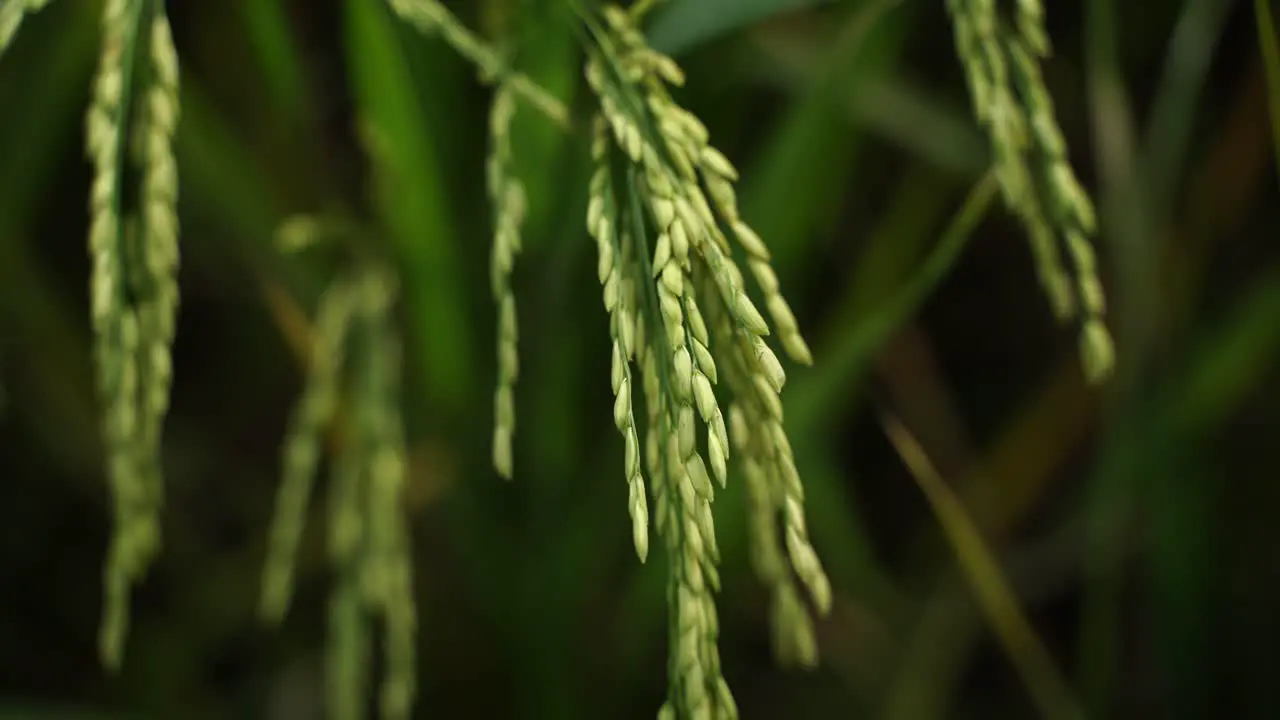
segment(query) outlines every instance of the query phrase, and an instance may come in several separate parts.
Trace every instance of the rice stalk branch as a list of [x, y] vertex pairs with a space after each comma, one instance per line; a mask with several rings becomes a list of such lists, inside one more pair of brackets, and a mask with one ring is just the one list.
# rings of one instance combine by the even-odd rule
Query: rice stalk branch
[[564, 104], [523, 74], [513, 71], [499, 53], [466, 27], [437, 0], [387, 0], [394, 13], [425, 36], [438, 35], [457, 53], [477, 68], [481, 81], [487, 84], [506, 83], [511, 91], [560, 126], [568, 126], [569, 114]]

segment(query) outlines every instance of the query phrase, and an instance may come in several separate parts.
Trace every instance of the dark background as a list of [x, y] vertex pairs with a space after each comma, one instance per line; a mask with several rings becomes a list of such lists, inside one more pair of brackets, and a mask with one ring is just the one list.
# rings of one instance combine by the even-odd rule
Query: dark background
[[[812, 370], [788, 366], [787, 419], [807, 493], [812, 537], [835, 587], [835, 610], [818, 627], [823, 666], [812, 674], [777, 670], [769, 654], [767, 598], [745, 563], [742, 485], [733, 478], [716, 505], [724, 563], [721, 656], [744, 718], [1025, 718], [1037, 709], [979, 606], [935, 515], [878, 421], [885, 410], [902, 419], [973, 517], [1070, 689], [1094, 718], [1279, 717], [1280, 459], [1280, 199], [1254, 5], [1243, 0], [1046, 0], [1055, 53], [1044, 69], [1078, 172], [1100, 207], [1099, 250], [1118, 347], [1118, 374], [1100, 392], [1083, 384], [1072, 330], [1053, 323], [1019, 225], [995, 202], [936, 286], [918, 274], [986, 166], [986, 144], [973, 121], [943, 2], [675, 0], [650, 32], [688, 71], [681, 98], [740, 169], [742, 211], [766, 240], [817, 361]], [[522, 111], [515, 140], [532, 207], [515, 279], [522, 316], [515, 482], [503, 484], [488, 466], [496, 316], [488, 292], [489, 213], [482, 184], [488, 92], [443, 44], [400, 27], [374, 0], [170, 2], [184, 75], [180, 132], [182, 301], [166, 447], [165, 551], [136, 598], [125, 666], [116, 678], [99, 669], [95, 647], [102, 565], [110, 524], [90, 367], [85, 240], [89, 173], [81, 139], [101, 2], [61, 0], [27, 21], [0, 67], [0, 716], [18, 718], [317, 718], [324, 640], [323, 515], [312, 516], [294, 608], [281, 629], [263, 628], [254, 613], [287, 413], [299, 390], [310, 309], [335, 268], [325, 255], [282, 256], [270, 238], [290, 213], [328, 213], [368, 222], [402, 268], [412, 520], [420, 631], [419, 717], [652, 718], [665, 694], [663, 554], [640, 566], [630, 545], [620, 439], [609, 420], [608, 329], [585, 231], [586, 142]], [[588, 107], [575, 37], [559, 0], [447, 2], [486, 37], [509, 37], [519, 65], [584, 115]], [[412, 203], [387, 208], [369, 200], [377, 162], [359, 143], [359, 117], [382, 121]]]

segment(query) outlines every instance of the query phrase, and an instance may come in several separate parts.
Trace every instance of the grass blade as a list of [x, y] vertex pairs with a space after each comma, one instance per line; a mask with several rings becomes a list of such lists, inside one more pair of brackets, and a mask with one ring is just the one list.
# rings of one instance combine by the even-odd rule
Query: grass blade
[[959, 563], [994, 631], [1026, 685], [1044, 718], [1084, 718], [1083, 710], [1048, 651], [1019, 607], [1018, 600], [976, 527], [959, 500], [938, 473], [914, 437], [894, 416], [885, 413], [882, 420], [887, 435], [925, 496], [955, 552]]
[[823, 359], [812, 372], [795, 380], [788, 407], [788, 418], [798, 436], [803, 436], [817, 426], [821, 419], [829, 416], [832, 404], [840, 402], [864, 371], [875, 352], [889, 336], [915, 313], [954, 265], [975, 230], [985, 217], [997, 195], [998, 186], [993, 175], [988, 174], [974, 187], [935, 248], [912, 278], [888, 301], [864, 319], [848, 311], [840, 316], [837, 325], [857, 328], [839, 335], [834, 346], [823, 349], [820, 355]]
[[346, 7], [347, 50], [359, 117], [377, 177], [377, 208], [400, 262], [416, 355], [421, 361], [418, 371], [430, 399], [442, 410], [453, 412], [463, 409], [474, 395], [473, 338], [465, 307], [465, 280], [454, 218], [450, 214], [445, 171], [398, 30], [383, 4], [361, 0], [348, 0]]
[[756, 23], [775, 15], [830, 3], [833, 0], [679, 0], [657, 12], [648, 33], [651, 46], [658, 51], [675, 56], [686, 54], [699, 45], [721, 37], [745, 26]]
[[[769, 244], [775, 269], [783, 279], [791, 276], [819, 227], [830, 222], [839, 210], [858, 165], [856, 160], [865, 142], [865, 134], [850, 125], [838, 104], [842, 97], [857, 97], [868, 78], [886, 76], [899, 60], [910, 32], [910, 15], [904, 11], [889, 15], [897, 0], [876, 0], [854, 11], [845, 22], [838, 41], [815, 67], [822, 68], [805, 93], [805, 97], [790, 110], [750, 168], [741, 196], [744, 218]], [[804, 193], [793, 192], [799, 186], [807, 187]]]
[[289, 26], [289, 22], [283, 3], [254, 0], [242, 0], [237, 6], [249, 40], [257, 54], [263, 78], [272, 98], [277, 104], [276, 111], [287, 116], [290, 123], [300, 123], [300, 111], [309, 106], [305, 74]]
[[1280, 172], [1280, 41], [1277, 37], [1276, 25], [1270, 5], [1270, 0], [1254, 0], [1257, 31], [1266, 74], [1273, 141], [1273, 147], [1276, 154], [1277, 171]]
[[0, 358], [31, 368], [30, 381], [6, 389], [9, 401], [24, 400], [39, 428], [46, 456], [73, 468], [93, 467], [91, 478], [96, 478], [100, 459], [98, 443], [99, 417], [89, 374], [76, 369], [90, 351], [82, 336], [83, 308], [70, 306], [36, 248], [46, 243], [25, 234], [57, 180], [56, 148], [59, 143], [77, 143], [85, 88], [95, 65], [101, 9], [96, 2], [79, 5], [64, 4], [52, 9], [57, 35], [56, 51], [51, 35], [43, 48], [26, 42], [0, 63], [0, 107], [21, 108], [22, 112], [6, 112], [0, 119], [0, 256]]
[[1154, 414], [1169, 424], [1167, 434], [1176, 439], [1199, 435], [1223, 424], [1254, 388], [1260, 387], [1268, 372], [1274, 372], [1274, 358], [1280, 347], [1280, 271], [1274, 270], [1240, 298], [1232, 312], [1223, 322], [1213, 324], [1211, 334], [1201, 341], [1184, 376], [1170, 385], [1178, 391], [1159, 395], [1170, 399], [1168, 405]]
[[[1098, 176], [1098, 209], [1105, 251], [1114, 269], [1115, 280], [1109, 293], [1108, 312], [1121, 359], [1108, 387], [1113, 413], [1102, 443], [1113, 451], [1120, 451], [1135, 433], [1135, 399], [1149, 362], [1154, 330], [1149, 320], [1160, 306], [1154, 268], [1158, 267], [1146, 187], [1142, 182], [1134, 115], [1123, 75], [1119, 41], [1119, 3], [1109, 0], [1090, 0], [1085, 6], [1087, 84]], [[1126, 475], [1108, 483], [1095, 483], [1086, 490], [1088, 529], [1085, 585], [1079, 634], [1078, 669], [1083, 696], [1093, 717], [1104, 718], [1117, 688], [1120, 592], [1123, 544], [1114, 540], [1108, 529], [1130, 518], [1136, 499], [1133, 477]]]
[[1214, 54], [1233, 6], [1229, 0], [1186, 0], [1167, 53], [1143, 146], [1143, 169], [1154, 218], [1162, 218], [1171, 204], [1194, 128], [1198, 107]]

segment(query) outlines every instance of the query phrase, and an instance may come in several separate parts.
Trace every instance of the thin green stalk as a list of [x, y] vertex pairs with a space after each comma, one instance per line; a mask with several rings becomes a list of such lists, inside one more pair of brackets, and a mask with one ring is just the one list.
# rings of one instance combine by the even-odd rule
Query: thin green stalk
[[[1122, 451], [1138, 432], [1139, 402], [1153, 339], [1152, 317], [1158, 301], [1154, 270], [1158, 266], [1149, 219], [1148, 188], [1142, 186], [1135, 123], [1120, 64], [1118, 3], [1111, 0], [1091, 0], [1085, 6], [1087, 86], [1095, 140], [1094, 154], [1099, 170], [1100, 215], [1116, 280], [1112, 297], [1114, 325], [1124, 359], [1110, 388], [1106, 413], [1109, 423], [1103, 454]], [[1120, 622], [1120, 589], [1123, 548], [1109, 530], [1131, 517], [1136, 500], [1136, 480], [1130, 473], [1107, 482], [1094, 481], [1085, 491], [1089, 524], [1085, 565], [1085, 584], [1078, 655], [1080, 683], [1085, 701], [1094, 718], [1105, 717], [1117, 687]]]
[[989, 548], [959, 499], [940, 476], [921, 446], [896, 417], [883, 412], [882, 422], [891, 441], [926, 498], [955, 553], [958, 561], [989, 623], [1021, 677], [1043, 717], [1061, 720], [1084, 720], [1084, 711], [1049, 652], [1020, 608], [1018, 600]]
[[1267, 86], [1273, 143], [1273, 149], [1276, 156], [1277, 172], [1280, 172], [1280, 42], [1277, 38], [1276, 26], [1270, 4], [1270, 0], [1254, 0], [1256, 25], [1267, 81]]
[[438, 33], [457, 53], [477, 68], [481, 81], [487, 84], [508, 83], [512, 91], [549, 118], [563, 127], [568, 127], [569, 112], [562, 102], [531, 81], [527, 76], [511, 69], [504, 58], [500, 56], [480, 38], [468, 29], [437, 0], [387, 0], [392, 10], [403, 20], [425, 35]]
[[1152, 209], [1152, 217], [1163, 220], [1172, 204], [1197, 118], [1203, 89], [1220, 39], [1234, 4], [1228, 0], [1186, 0], [1173, 36], [1170, 41], [1144, 140], [1142, 160], [1144, 181], [1150, 188], [1147, 193]]
[[855, 379], [863, 373], [877, 349], [914, 314], [955, 264], [974, 232], [986, 216], [998, 194], [999, 187], [994, 174], [989, 172], [973, 187], [964, 203], [952, 219], [937, 245], [918, 270], [892, 297], [864, 318], [842, 316], [841, 324], [855, 326], [855, 331], [841, 334], [835, 345], [823, 351], [824, 362], [810, 375], [796, 380], [788, 406], [788, 417], [799, 437], [815, 430], [822, 418], [829, 417], [832, 404], [847, 396], [844, 389], [855, 384]]

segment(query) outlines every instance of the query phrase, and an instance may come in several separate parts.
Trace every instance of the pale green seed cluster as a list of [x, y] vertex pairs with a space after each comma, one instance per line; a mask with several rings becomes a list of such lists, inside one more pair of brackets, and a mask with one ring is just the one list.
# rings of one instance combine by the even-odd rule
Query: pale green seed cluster
[[803, 508], [804, 494], [790, 444], [783, 427], [781, 407], [772, 393], [751, 372], [752, 347], [740, 336], [735, 339], [732, 318], [723, 305], [713, 306], [713, 334], [717, 342], [731, 347], [728, 362], [724, 362], [725, 376], [738, 401], [730, 407], [730, 429], [735, 449], [739, 452], [749, 500], [751, 557], [754, 569], [771, 591], [773, 652], [782, 664], [811, 668], [817, 665], [817, 649], [812, 620], [793, 577], [797, 575], [808, 591], [819, 614], [827, 614], [831, 604], [831, 587], [808, 538]]
[[[159, 514], [163, 493], [159, 454], [161, 428], [167, 409], [172, 373], [170, 349], [173, 341], [178, 300], [176, 277], [178, 261], [177, 174], [171, 145], [178, 118], [178, 66], [169, 26], [161, 5], [147, 0], [108, 0], [104, 8], [100, 65], [86, 122], [86, 145], [96, 170], [90, 205], [89, 251], [92, 263], [91, 298], [99, 392], [103, 401], [109, 476], [115, 504], [115, 528], [104, 572], [105, 606], [99, 649], [107, 666], [118, 667], [127, 630], [130, 587], [143, 577], [160, 546]], [[126, 206], [124, 178], [135, 171], [143, 184], [136, 200]]]
[[173, 146], [179, 111], [178, 63], [169, 23], [162, 13], [152, 21], [150, 37], [152, 86], [141, 100], [146, 104], [139, 111], [139, 130], [136, 162], [142, 166], [141, 246], [139, 252], [141, 269], [134, 290], [142, 347], [139, 361], [140, 375], [148, 379], [144, 392], [143, 435], [150, 457], [159, 457], [161, 424], [168, 407], [172, 378], [171, 348], [175, 334], [176, 313], [179, 301], [177, 279], [179, 256], [177, 206], [177, 167]]
[[48, 4], [50, 0], [9, 0], [0, 6], [0, 56], [2, 56], [15, 37], [24, 19], [26, 14], [36, 12]]
[[645, 327], [637, 305], [637, 289], [635, 279], [626, 272], [636, 260], [632, 236], [621, 227], [609, 169], [609, 146], [603, 123], [597, 119], [592, 149], [597, 168], [591, 181], [587, 228], [597, 245], [598, 277], [603, 288], [605, 309], [610, 313], [610, 326], [613, 343], [611, 355], [611, 385], [615, 396], [614, 421], [625, 442], [625, 475], [628, 486], [628, 504], [633, 530], [633, 543], [642, 562], [647, 558], [649, 517], [646, 493], [640, 468], [640, 444], [631, 401], [633, 385], [631, 365], [636, 356], [637, 343], [644, 344]]
[[629, 12], [608, 5], [598, 22], [586, 16], [596, 44], [589, 53], [585, 76], [600, 102], [593, 151], [598, 166], [591, 183], [587, 226], [598, 248], [598, 269], [613, 334], [614, 420], [626, 443], [626, 472], [637, 549], [644, 558], [647, 513], [638, 456], [638, 434], [633, 411], [633, 368], [642, 375], [647, 416], [644, 459], [652, 482], [656, 527], [670, 555], [670, 691], [659, 717], [735, 718], [738, 711], [720, 668], [717, 616], [712, 592], [719, 588], [718, 551], [712, 517], [713, 478], [724, 487], [731, 441], [715, 388], [724, 377], [734, 398], [733, 411], [754, 425], [751, 432], [736, 431], [734, 440], [757, 502], [754, 512], [759, 547], [787, 548], [786, 559], [761, 570], [774, 592], [780, 657], [810, 663], [817, 657], [811, 621], [791, 578], [793, 570], [807, 586], [820, 613], [830, 606], [830, 587], [807, 537], [802, 510], [803, 492], [782, 423], [780, 394], [786, 378], [782, 365], [765, 340], [771, 328], [746, 292], [745, 279], [733, 258], [735, 243], [745, 254], [785, 350], [796, 362], [809, 363], [812, 356], [782, 295], [763, 242], [739, 217], [733, 185], [737, 173], [727, 159], [710, 145], [704, 125], [672, 100], [666, 86], [680, 84], [684, 77], [674, 61], [648, 47]]
[[[991, 136], [997, 173], [1006, 204], [1020, 217], [1028, 233], [1039, 277], [1056, 315], [1063, 320], [1079, 315], [1082, 323], [1080, 343], [1084, 372], [1094, 382], [1110, 374], [1114, 352], [1111, 339], [1104, 323], [1105, 301], [1089, 236], [1094, 233], [1096, 222], [1093, 206], [1068, 163], [1066, 143], [1055, 118], [1053, 105], [1038, 66], [1051, 50], [1044, 26], [1044, 12], [1040, 0], [1018, 0], [1012, 25], [999, 11], [996, 0], [948, 0], [947, 5], [953, 22], [958, 53], [964, 65], [976, 115]], [[1061, 255], [1063, 248], [1072, 261], [1074, 273], [1066, 271]]]
[[330, 557], [339, 578], [331, 602], [330, 696], [329, 713], [336, 719], [364, 718], [364, 679], [368, 641], [372, 628], [371, 615], [383, 619], [384, 674], [379, 703], [382, 718], [408, 718], [416, 689], [415, 651], [416, 619], [408, 535], [403, 506], [407, 466], [400, 406], [400, 344], [390, 313], [394, 295], [393, 281], [384, 273], [366, 272], [356, 282], [357, 314], [350, 341], [352, 362], [351, 396], [355, 430], [335, 461], [335, 471], [330, 489]]
[[287, 609], [293, 584], [294, 560], [319, 459], [323, 432], [336, 421], [341, 399], [346, 398], [352, 420], [334, 458], [328, 498], [329, 557], [336, 583], [330, 598], [327, 692], [329, 717], [342, 720], [365, 718], [374, 617], [382, 619], [385, 676], [382, 681], [379, 706], [383, 718], [408, 718], [415, 694], [415, 652], [416, 624], [408, 534], [403, 508], [406, 479], [406, 456], [399, 405], [400, 343], [390, 314], [396, 291], [388, 274], [365, 269], [335, 283], [322, 297], [316, 317], [311, 365], [306, 387], [294, 412], [284, 454], [284, 479], [280, 487], [263, 583], [262, 612], [268, 620], [279, 621]]
[[516, 109], [516, 98], [509, 82], [502, 82], [492, 103], [490, 118], [490, 155], [486, 165], [488, 190], [494, 211], [494, 234], [491, 258], [491, 289], [499, 309], [498, 328], [498, 380], [495, 398], [495, 425], [492, 449], [494, 467], [502, 477], [509, 479], [513, 476], [512, 438], [515, 430], [514, 388], [518, 375], [518, 333], [515, 297], [511, 285], [511, 274], [515, 259], [521, 248], [521, 227], [524, 221], [526, 201], [524, 187], [514, 173], [510, 128]]
[[424, 34], [438, 34], [462, 57], [475, 65], [483, 82], [504, 81], [509, 87], [510, 91], [532, 105], [549, 118], [562, 125], [568, 123], [568, 110], [559, 100], [549, 94], [525, 75], [511, 71], [501, 56], [468, 29], [438, 0], [386, 0], [398, 16]]
[[[347, 337], [353, 320], [355, 301], [349, 284], [339, 283], [329, 287], [319, 301], [312, 330], [312, 343], [308, 373], [303, 393], [293, 410], [283, 447], [281, 484], [278, 489], [263, 577], [261, 611], [264, 618], [274, 623], [282, 620], [290, 603], [293, 589], [297, 549], [304, 529], [307, 511], [323, 449], [324, 434], [334, 420], [340, 403]], [[280, 230], [281, 243], [301, 242], [304, 230], [299, 218]]]

